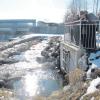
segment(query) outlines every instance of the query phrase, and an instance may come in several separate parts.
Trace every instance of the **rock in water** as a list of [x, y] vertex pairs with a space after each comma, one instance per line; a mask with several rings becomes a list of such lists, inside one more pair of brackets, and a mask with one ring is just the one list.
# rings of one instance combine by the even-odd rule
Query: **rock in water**
[[0, 88], [5, 87], [5, 81], [4, 80], [0, 80]]
[[49, 57], [48, 52], [44, 50], [45, 51], [40, 52], [42, 53], [40, 54], [46, 58], [48, 58]]

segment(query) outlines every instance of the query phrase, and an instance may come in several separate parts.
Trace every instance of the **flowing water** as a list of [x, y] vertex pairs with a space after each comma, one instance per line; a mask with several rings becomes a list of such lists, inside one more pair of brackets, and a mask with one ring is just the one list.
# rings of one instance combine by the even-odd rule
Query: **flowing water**
[[17, 80], [13, 82], [13, 86], [14, 90], [16, 93], [17, 98], [19, 98], [19, 100], [33, 100], [32, 98], [35, 96], [46, 96], [50, 95], [53, 91], [60, 89], [62, 86], [62, 80], [60, 76], [59, 76], [57, 72], [48, 66], [44, 67], [44, 63], [41, 63], [37, 62], [37, 57], [42, 58], [41, 53], [42, 50], [47, 46], [48, 40], [47, 38], [47, 40], [43, 40], [43, 41], [29, 48], [30, 49], [24, 52], [19, 55], [15, 55], [14, 58], [16, 59], [20, 59], [20, 62], [17, 63], [16, 62], [14, 67], [19, 68], [25, 69], [29, 69], [23, 77], [19, 80]]

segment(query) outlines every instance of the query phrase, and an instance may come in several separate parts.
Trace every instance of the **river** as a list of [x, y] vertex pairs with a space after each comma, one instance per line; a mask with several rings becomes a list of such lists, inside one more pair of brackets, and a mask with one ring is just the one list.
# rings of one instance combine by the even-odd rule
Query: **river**
[[[43, 61], [43, 57], [41, 56], [41, 52], [48, 44], [49, 35], [48, 37], [47, 35], [45, 39], [40, 42], [35, 45], [32, 45], [29, 49], [24, 52], [20, 53], [20, 55], [14, 55], [13, 58], [16, 59], [20, 59], [19, 62], [15, 63], [14, 64], [15, 69], [20, 69], [25, 70], [25, 74], [19, 79], [11, 81], [11, 85], [13, 86], [13, 90], [15, 91], [16, 95], [15, 95], [18, 99], [19, 100], [33, 100], [33, 97], [36, 96], [49, 96], [52, 92], [57, 90], [61, 88], [62, 86], [62, 79], [60, 75], [55, 71], [57, 70], [55, 70], [50, 67], [48, 62]], [[26, 37], [27, 37], [32, 35], [26, 35]], [[37, 59], [41, 60], [42, 61], [38, 61]], [[52, 34], [51, 36], [53, 36]]]

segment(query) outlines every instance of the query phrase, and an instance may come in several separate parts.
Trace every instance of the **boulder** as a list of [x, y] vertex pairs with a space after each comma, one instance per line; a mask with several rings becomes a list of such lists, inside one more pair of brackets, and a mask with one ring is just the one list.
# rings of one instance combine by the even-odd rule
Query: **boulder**
[[55, 58], [51, 56], [46, 60], [49, 62], [55, 62]]
[[45, 63], [46, 61], [45, 57], [38, 57], [36, 58], [37, 62], [41, 63]]
[[5, 83], [6, 84], [4, 80], [0, 80], [0, 88], [5, 87]]
[[64, 85], [63, 91], [65, 92], [69, 90], [70, 90], [71, 86], [69, 85], [65, 86]]
[[60, 55], [56, 52], [52, 52], [51, 55], [52, 57], [56, 58], [58, 58], [56, 57]]
[[98, 68], [93, 68], [95, 69], [91, 69], [91, 78], [94, 79], [98, 77], [100, 77], [100, 69]]
[[0, 60], [0, 65], [5, 64], [10, 64], [18, 62], [19, 60], [10, 59], [8, 58], [9, 59], [4, 59]]
[[45, 57], [46, 58], [48, 58], [49, 57], [48, 52], [48, 51], [43, 50], [41, 53], [41, 55]]

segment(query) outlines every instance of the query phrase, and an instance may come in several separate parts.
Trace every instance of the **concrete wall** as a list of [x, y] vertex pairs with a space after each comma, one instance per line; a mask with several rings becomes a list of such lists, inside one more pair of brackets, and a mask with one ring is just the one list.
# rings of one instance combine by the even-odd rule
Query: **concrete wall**
[[[60, 62], [61, 66], [60, 64], [62, 71], [63, 71], [67, 73], [69, 71], [74, 70], [77, 66], [78, 68], [78, 61], [82, 53], [79, 47], [76, 46], [68, 43], [67, 42], [65, 43], [66, 42], [61, 42], [60, 47]], [[64, 51], [68, 52], [69, 54], [68, 55], [63, 53], [65, 52]], [[63, 57], [66, 55], [67, 55], [67, 60]], [[65, 67], [64, 65], [64, 61], [65, 61], [67, 65]], [[68, 57], [69, 57], [69, 58], [68, 59]]]

